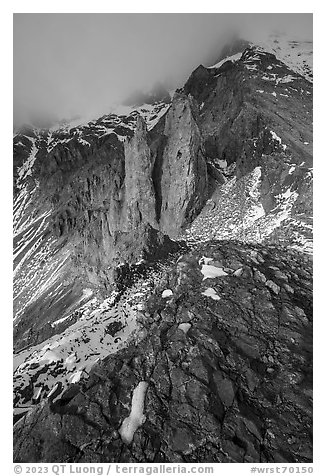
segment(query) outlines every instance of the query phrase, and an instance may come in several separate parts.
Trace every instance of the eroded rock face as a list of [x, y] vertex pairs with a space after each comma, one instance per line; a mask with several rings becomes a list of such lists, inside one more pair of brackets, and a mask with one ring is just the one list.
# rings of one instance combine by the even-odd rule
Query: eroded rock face
[[195, 105], [190, 97], [180, 94], [175, 94], [172, 105], [166, 117], [162, 137], [159, 143], [154, 145], [154, 154], [156, 162], [161, 165], [161, 169], [157, 166], [154, 173], [160, 176], [158, 195], [159, 204], [158, 211], [158, 217], [161, 231], [173, 238], [178, 236], [182, 228], [196, 216], [203, 206], [207, 198], [207, 166], [203, 155], [201, 135], [195, 117]]
[[254, 48], [246, 48], [238, 62], [227, 61], [218, 68], [206, 68], [199, 66], [191, 75], [183, 88], [184, 94], [191, 94], [199, 106], [198, 123], [203, 140], [205, 155], [213, 162], [217, 159], [226, 161], [228, 165], [236, 162], [236, 176], [240, 177], [253, 170], [262, 161], [263, 157], [275, 151], [275, 141], [271, 140], [270, 129], [277, 132], [291, 149], [292, 160], [311, 163], [312, 157], [310, 147], [304, 147], [310, 144], [310, 140], [303, 141], [299, 131], [306, 137], [312, 137], [312, 87], [311, 83], [291, 70], [271, 53], [261, 52]]
[[[222, 243], [210, 242], [166, 265], [156, 288], [138, 319], [141, 329], [130, 346], [107, 358], [93, 368], [89, 378], [71, 386], [59, 399], [49, 397], [15, 424], [15, 462], [238, 462], [312, 462], [312, 349], [311, 262], [300, 254], [273, 247], [245, 246], [238, 243]], [[133, 392], [140, 381], [148, 384], [144, 407], [145, 420], [135, 433], [131, 443], [125, 444], [118, 433], [122, 423], [130, 415]], [[213, 278], [203, 278], [204, 263], [224, 271]], [[207, 288], [213, 288], [220, 299], [216, 300], [204, 293]], [[167, 296], [162, 292], [166, 289], [174, 290]]]
[[[114, 268], [121, 263], [134, 263], [147, 256], [162, 255], [162, 250], [171, 248], [170, 238], [178, 236], [183, 225], [191, 220], [199, 211], [205, 200], [205, 190], [207, 178], [205, 162], [201, 150], [201, 137], [193, 115], [191, 100], [185, 96], [180, 96], [174, 102], [166, 124], [163, 116], [160, 127], [166, 128], [159, 138], [164, 148], [153, 154], [152, 141], [144, 120], [139, 114], [131, 127], [127, 118], [107, 133], [103, 133], [112, 122], [112, 128], [117, 120], [114, 116], [110, 124], [104, 117], [102, 125], [94, 125], [55, 136], [52, 148], [47, 145], [50, 139], [45, 132], [24, 139], [21, 146], [16, 138], [16, 174], [19, 178], [17, 196], [18, 223], [17, 248], [26, 252], [16, 252], [16, 296], [15, 307], [18, 317], [15, 329], [15, 341], [18, 349], [41, 341], [45, 327], [49, 331], [52, 322], [74, 312], [85, 294], [83, 289], [106, 294], [114, 280]], [[19, 170], [22, 148], [29, 168]], [[59, 295], [56, 291], [64, 283]], [[33, 319], [37, 312], [38, 320]]]
[[155, 195], [152, 175], [154, 164], [148, 143], [146, 125], [144, 120], [138, 115], [136, 129], [133, 136], [125, 142], [125, 169], [126, 173], [124, 185], [125, 195], [125, 215], [122, 226], [124, 231], [130, 231], [137, 228], [141, 224], [149, 224], [155, 228], [159, 228], [156, 220], [155, 201]]

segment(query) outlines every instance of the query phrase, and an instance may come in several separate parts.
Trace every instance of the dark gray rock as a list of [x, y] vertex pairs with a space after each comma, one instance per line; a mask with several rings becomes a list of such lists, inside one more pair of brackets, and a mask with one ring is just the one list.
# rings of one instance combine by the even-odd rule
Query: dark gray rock
[[[266, 283], [259, 281], [258, 287], [255, 277], [229, 275], [204, 281], [198, 262], [203, 254], [229, 269], [234, 259], [249, 267], [257, 266], [251, 255], [253, 248], [238, 244], [210, 242], [196, 251], [184, 254], [177, 264], [171, 262], [149, 301], [142, 325], [145, 332], [140, 341], [107, 358], [94, 367], [88, 380], [75, 385], [73, 393], [68, 391], [53, 402], [43, 401], [15, 424], [15, 462], [273, 462], [312, 462], [312, 315], [309, 305], [311, 287], [308, 300], [300, 301], [300, 295], [308, 290], [292, 272], [289, 282], [295, 291], [285, 298], [266, 289]], [[136, 432], [130, 446], [123, 443], [118, 432], [123, 420], [129, 415], [133, 390], [140, 381], [146, 381], [149, 385], [146, 395], [144, 412], [147, 419]], [[304, 265], [299, 254], [290, 257], [285, 249], [265, 249], [264, 262], [259, 264], [259, 273], [267, 275], [272, 266], [284, 272], [291, 268], [298, 273], [300, 268], [309, 273], [309, 265]], [[222, 298], [217, 302], [200, 294], [212, 284]], [[174, 291], [172, 303], [159, 298], [168, 280]], [[191, 327], [186, 334], [177, 328], [179, 323], [189, 319], [191, 315]]]

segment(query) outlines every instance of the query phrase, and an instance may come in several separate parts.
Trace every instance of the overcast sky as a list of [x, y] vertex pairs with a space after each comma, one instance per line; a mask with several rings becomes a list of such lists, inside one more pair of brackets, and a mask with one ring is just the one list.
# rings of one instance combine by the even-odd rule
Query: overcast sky
[[16, 123], [27, 119], [30, 114], [55, 115], [62, 118], [74, 115], [94, 115], [107, 112], [112, 104], [118, 102], [135, 89], [147, 89], [158, 80], [169, 80], [177, 86], [182, 84], [195, 67], [218, 54], [227, 34], [236, 31], [241, 35], [262, 37], [276, 29], [307, 39], [312, 39], [312, 14], [223, 14], [213, 13], [209, 14], [14, 14], [14, 119]]

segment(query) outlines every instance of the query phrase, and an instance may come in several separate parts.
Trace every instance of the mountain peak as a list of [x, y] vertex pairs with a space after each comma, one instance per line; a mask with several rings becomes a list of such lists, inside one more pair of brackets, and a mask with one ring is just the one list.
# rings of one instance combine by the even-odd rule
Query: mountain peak
[[290, 69], [306, 78], [311, 83], [313, 79], [313, 44], [311, 40], [306, 40], [289, 36], [285, 34], [274, 33], [263, 39], [255, 39], [250, 40], [242, 39], [236, 36], [226, 43], [213, 66], [209, 67], [216, 67], [221, 66], [226, 60], [236, 61], [240, 58], [245, 49], [249, 47], [256, 49], [258, 51], [264, 51], [275, 55], [277, 59], [287, 65]]

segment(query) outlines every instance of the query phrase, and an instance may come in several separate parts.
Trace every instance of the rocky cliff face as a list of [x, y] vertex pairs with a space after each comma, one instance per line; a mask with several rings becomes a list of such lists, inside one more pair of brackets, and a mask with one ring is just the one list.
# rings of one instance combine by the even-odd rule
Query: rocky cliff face
[[[35, 327], [49, 325], [55, 320], [74, 310], [74, 300], [77, 308], [83, 296], [83, 289], [107, 290], [114, 281], [114, 267], [122, 262], [137, 262], [156, 247], [166, 245], [168, 240], [163, 235], [174, 237], [180, 233], [181, 228], [195, 216], [204, 204], [207, 180], [206, 167], [201, 150], [201, 139], [186, 96], [180, 97], [174, 101], [166, 120], [166, 130], [160, 141], [166, 143], [161, 155], [161, 151], [153, 153], [145, 120], [139, 114], [123, 121], [111, 118], [111, 128], [103, 120], [97, 128], [92, 125], [64, 133], [60, 132], [49, 138], [50, 133], [41, 131], [38, 137], [24, 136], [24, 141], [32, 142], [32, 150], [25, 161], [26, 171], [20, 167], [18, 172], [16, 205], [17, 217], [17, 248], [25, 247], [25, 253], [17, 253], [17, 311], [19, 316], [16, 331], [18, 349], [29, 343], [37, 343], [40, 338]], [[62, 275], [67, 286], [60, 300], [46, 297], [62, 282]], [[42, 302], [37, 308], [39, 316], [38, 323], [32, 323], [36, 301]], [[51, 287], [36, 288], [35, 275], [39, 282], [47, 282]], [[26, 243], [31, 238], [31, 246], [26, 252]], [[23, 147], [16, 138], [16, 148]], [[21, 160], [17, 151], [16, 165]], [[27, 217], [30, 210], [35, 218]], [[103, 133], [103, 121], [107, 132]], [[61, 273], [54, 274], [58, 267]], [[173, 188], [178, 183], [177, 191]]]
[[[237, 61], [226, 61], [217, 67], [207, 68], [200, 66], [193, 73], [184, 87], [184, 91], [194, 97], [200, 107], [199, 124], [204, 140], [205, 152], [212, 161], [217, 159], [226, 161], [228, 165], [236, 162], [236, 172], [239, 177], [249, 172], [258, 165], [262, 158], [276, 152], [277, 148], [270, 129], [282, 138], [287, 147], [291, 146], [292, 159], [300, 160], [304, 157], [311, 164], [311, 147], [303, 147], [310, 144], [312, 129], [311, 113], [312, 97], [312, 85], [301, 76], [294, 73], [274, 55], [254, 48], [247, 48]], [[302, 133], [306, 139], [302, 141]], [[281, 144], [278, 151], [282, 151]]]
[[163, 132], [160, 139], [152, 148], [157, 165], [155, 169], [156, 183], [158, 183], [158, 204], [157, 208], [158, 218], [162, 232], [174, 238], [178, 236], [185, 225], [190, 223], [202, 208], [207, 198], [207, 168], [203, 153], [201, 134], [195, 118], [196, 114], [195, 107], [191, 97], [183, 94], [176, 94], [171, 107], [166, 115]]
[[[15, 461], [91, 461], [168, 462], [215, 461], [227, 462], [282, 461], [300, 462], [311, 461], [311, 318], [312, 172], [312, 83], [269, 50], [239, 42], [231, 57], [208, 68], [199, 66], [171, 101], [155, 102], [109, 114], [91, 122], [48, 130], [26, 128], [14, 137], [15, 329]], [[143, 399], [146, 421], [127, 445], [121, 429], [137, 385], [147, 389]]]
[[125, 200], [126, 216], [122, 218], [123, 225], [127, 231], [138, 228], [141, 223], [149, 223], [153, 228], [158, 228], [155, 208], [155, 191], [152, 177], [153, 173], [154, 163], [147, 140], [147, 131], [145, 121], [139, 116], [137, 119], [137, 124], [135, 132], [132, 138], [125, 143], [125, 164], [126, 174], [124, 186], [125, 190]]

